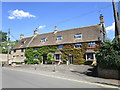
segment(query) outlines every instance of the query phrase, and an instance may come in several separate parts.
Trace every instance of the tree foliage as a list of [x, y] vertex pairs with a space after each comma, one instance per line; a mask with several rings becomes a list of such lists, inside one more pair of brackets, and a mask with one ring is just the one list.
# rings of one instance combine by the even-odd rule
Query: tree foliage
[[106, 42], [102, 43], [101, 48], [100, 46], [100, 50], [96, 53], [97, 64], [98, 62], [99, 67], [104, 68], [114, 68], [115, 69], [120, 68], [120, 42], [118, 42], [115, 38], [112, 42], [108, 40]]
[[[4, 42], [4, 41], [7, 41], [7, 33], [5, 32], [0, 31], [0, 37], [1, 39], [0, 39], [0, 42]], [[2, 37], [2, 38], [1, 38]]]
[[16, 42], [17, 41], [7, 41], [7, 33], [5, 32], [0, 31], [1, 38], [0, 41], [0, 53], [1, 53], [7, 54], [8, 52], [8, 48], [9, 50], [9, 54], [11, 51], [11, 50], [14, 46]]

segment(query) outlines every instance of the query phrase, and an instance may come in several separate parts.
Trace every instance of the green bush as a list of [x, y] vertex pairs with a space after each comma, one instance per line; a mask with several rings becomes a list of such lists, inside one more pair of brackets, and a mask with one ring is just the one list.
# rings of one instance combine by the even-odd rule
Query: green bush
[[40, 61], [37, 59], [33, 59], [33, 64], [38, 64]]
[[53, 63], [51, 62], [55, 61], [53, 57], [53, 54], [52, 53], [48, 53], [47, 58], [47, 63]]
[[39, 59], [41, 63], [43, 60], [43, 56], [39, 56]]
[[112, 69], [110, 68], [115, 69], [120, 68], [120, 41], [119, 43], [116, 39], [111, 42], [108, 40], [106, 42], [102, 43], [102, 44], [99, 51], [96, 53], [96, 57], [97, 61], [99, 67], [104, 68]]

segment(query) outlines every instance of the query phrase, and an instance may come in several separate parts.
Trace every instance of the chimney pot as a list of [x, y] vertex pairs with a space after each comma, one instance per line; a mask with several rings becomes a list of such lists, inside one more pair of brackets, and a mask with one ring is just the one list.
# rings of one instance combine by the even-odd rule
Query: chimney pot
[[104, 18], [102, 14], [100, 14], [100, 24], [103, 24], [104, 22]]
[[54, 28], [54, 33], [57, 33], [58, 29], [58, 27], [56, 25]]
[[22, 34], [20, 34], [20, 40], [24, 38], [24, 35]]
[[38, 29], [34, 30], [34, 35], [35, 37], [38, 33], [38, 30], [36, 30]]

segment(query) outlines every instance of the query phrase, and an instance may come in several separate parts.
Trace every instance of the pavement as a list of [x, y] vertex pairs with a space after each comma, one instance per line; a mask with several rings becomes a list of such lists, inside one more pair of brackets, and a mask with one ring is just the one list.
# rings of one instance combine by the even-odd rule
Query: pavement
[[93, 70], [95, 69], [91, 66], [87, 65], [19, 65], [16, 67], [10, 67], [12, 66], [8, 67], [11, 69], [20, 70], [28, 71], [32, 72], [41, 73], [45, 75], [47, 75], [49, 71], [49, 75], [53, 75], [56, 76], [54, 75], [64, 78], [71, 78], [77, 80], [81, 80], [89, 82], [98, 84], [107, 85], [118, 87], [120, 87], [120, 80], [110, 79], [108, 79], [97, 77], [97, 75], [95, 75], [92, 73], [92, 69]]

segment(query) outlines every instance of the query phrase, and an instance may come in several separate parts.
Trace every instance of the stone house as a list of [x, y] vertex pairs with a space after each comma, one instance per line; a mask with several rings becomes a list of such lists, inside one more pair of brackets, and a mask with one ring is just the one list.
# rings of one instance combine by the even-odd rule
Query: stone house
[[[72, 44], [75, 46], [72, 48], [76, 48], [80, 49], [82, 45], [82, 43], [88, 43], [88, 47], [86, 48], [85, 57], [86, 61], [91, 60], [93, 61], [96, 60], [95, 55], [95, 49], [100, 43], [105, 41], [106, 39], [106, 32], [104, 26], [104, 22], [102, 14], [100, 16], [100, 24], [96, 25], [89, 26], [77, 28], [71, 29], [66, 30], [58, 31], [58, 27], [56, 26], [54, 27], [54, 31], [52, 32], [42, 34], [38, 34], [38, 30], [36, 29], [34, 32], [33, 36], [24, 38], [24, 36], [22, 33], [20, 36], [20, 40], [15, 46], [11, 54], [12, 55], [12, 59], [10, 61], [11, 63], [16, 62], [24, 62], [25, 56], [25, 49], [30, 47], [34, 47], [35, 50], [35, 47], [50, 46], [57, 46], [59, 50], [60, 49], [63, 49], [65, 45]], [[59, 61], [61, 58], [62, 53], [60, 52], [55, 52], [54, 55], [54, 59]], [[70, 63], [73, 64], [71, 54], [68, 59]]]

